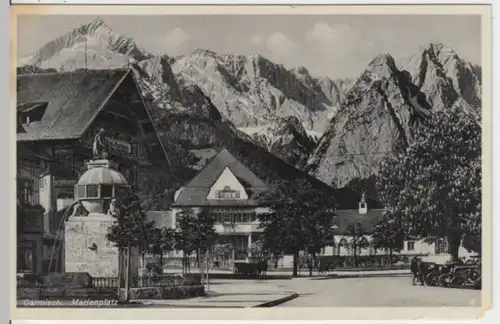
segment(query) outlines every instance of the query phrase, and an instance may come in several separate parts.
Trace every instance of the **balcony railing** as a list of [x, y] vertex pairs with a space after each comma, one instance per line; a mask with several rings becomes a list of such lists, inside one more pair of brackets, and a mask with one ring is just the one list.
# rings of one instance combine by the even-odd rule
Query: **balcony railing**
[[233, 234], [238, 234], [254, 232], [261, 232], [264, 230], [261, 228], [259, 228], [260, 223], [254, 222], [250, 222], [246, 223], [215, 223], [214, 225], [215, 229], [218, 233]]

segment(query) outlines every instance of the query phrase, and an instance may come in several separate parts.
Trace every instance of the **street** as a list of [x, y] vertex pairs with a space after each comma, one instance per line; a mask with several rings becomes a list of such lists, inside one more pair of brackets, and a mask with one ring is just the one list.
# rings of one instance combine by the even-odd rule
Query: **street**
[[400, 306], [405, 307], [475, 306], [481, 306], [481, 290], [456, 289], [424, 286], [411, 286], [411, 277], [386, 277], [384, 278], [354, 278], [350, 279], [318, 278], [299, 278], [278, 284], [298, 293], [299, 297], [276, 307], [359, 307], [365, 307], [376, 306], [383, 307]]

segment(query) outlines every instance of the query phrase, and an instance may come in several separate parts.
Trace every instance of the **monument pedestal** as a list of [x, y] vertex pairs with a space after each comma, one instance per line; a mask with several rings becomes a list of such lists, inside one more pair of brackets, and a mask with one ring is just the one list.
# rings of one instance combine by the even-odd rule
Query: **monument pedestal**
[[[111, 216], [104, 214], [91, 213], [87, 216], [72, 216], [65, 224], [65, 268], [66, 272], [85, 272], [94, 277], [118, 278], [120, 261], [124, 263], [124, 259], [119, 257], [119, 249], [106, 239], [108, 228], [112, 225], [114, 220]], [[131, 248], [129, 277], [137, 277], [139, 273], [139, 254], [137, 248]]]

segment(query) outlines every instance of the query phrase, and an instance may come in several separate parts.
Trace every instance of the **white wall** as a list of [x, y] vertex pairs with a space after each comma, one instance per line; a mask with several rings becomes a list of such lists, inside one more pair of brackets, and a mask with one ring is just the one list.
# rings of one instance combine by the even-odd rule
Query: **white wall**
[[[435, 247], [435, 243], [427, 243], [422, 240], [414, 240], [412, 241], [405, 241], [404, 243], [403, 250], [400, 251], [401, 254], [419, 254], [428, 255], [427, 260], [437, 262], [442, 262], [446, 261], [450, 259], [450, 255], [447, 253], [436, 253]], [[338, 245], [343, 237], [349, 242], [353, 239], [342, 235], [337, 235], [334, 237], [336, 246], [335, 247], [329, 246], [325, 247], [321, 254], [325, 255], [352, 255], [352, 250], [343, 248], [340, 249], [340, 254], [339, 254]], [[469, 252], [464, 248], [460, 247], [459, 252], [459, 257], [466, 257], [474, 254]], [[371, 248], [365, 248], [357, 255], [370, 255], [370, 249]], [[388, 253], [387, 251], [376, 250], [376, 255], [380, 255]], [[408, 243], [413, 241], [414, 245], [413, 249], [409, 249]], [[370, 243], [371, 240], [371, 236], [365, 236]], [[371, 249], [371, 254], [374, 254], [375, 250]]]
[[239, 200], [247, 200], [248, 196], [243, 186], [237, 179], [227, 166], [217, 180], [210, 189], [206, 199], [218, 199], [215, 194], [219, 191], [224, 189], [224, 187], [229, 186], [233, 190], [240, 192], [240, 197], [234, 199]]

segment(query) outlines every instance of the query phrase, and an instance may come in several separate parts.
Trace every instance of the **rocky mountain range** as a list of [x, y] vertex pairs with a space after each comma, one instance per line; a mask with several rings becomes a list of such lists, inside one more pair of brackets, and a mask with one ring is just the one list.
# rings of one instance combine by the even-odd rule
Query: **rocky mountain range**
[[172, 69], [179, 79], [188, 84], [195, 84], [199, 86], [224, 116], [240, 128], [256, 128], [270, 124], [283, 117], [294, 116], [298, 118], [306, 129], [317, 133], [322, 134], [327, 126], [327, 121], [336, 113], [342, 94], [337, 84], [328, 78], [316, 79], [310, 76], [309, 72], [303, 67], [290, 70], [285, 69], [282, 65], [274, 63], [259, 55], [246, 56], [227, 54], [220, 54], [204, 49], [199, 49], [188, 55], [184, 55], [176, 58], [172, 65]]
[[[390, 54], [381, 54], [373, 59], [359, 78], [353, 80], [311, 76], [305, 67], [288, 69], [259, 55], [248, 56], [216, 53], [207, 49], [201, 49], [176, 57], [166, 55], [156, 56], [137, 46], [133, 39], [117, 34], [99, 18], [46, 44], [32, 55], [18, 60], [18, 72], [31, 73], [46, 69], [64, 71], [84, 68], [106, 69], [129, 67], [133, 69], [165, 140], [194, 153], [215, 147], [232, 147], [243, 155], [251, 155], [249, 147], [271, 159], [276, 156], [308, 172], [319, 179], [336, 187], [342, 187], [375, 174], [381, 159], [411, 143], [414, 129], [435, 110], [447, 109], [453, 106], [459, 107], [475, 118], [479, 118], [481, 109], [481, 68], [462, 59], [452, 50], [441, 44], [431, 44], [404, 61], [396, 62]], [[244, 152], [238, 146], [245, 147]]]
[[480, 119], [481, 107], [481, 68], [463, 60], [451, 49], [447, 48], [442, 44], [431, 44], [412, 56], [398, 67], [393, 57], [388, 54], [379, 55], [373, 60], [348, 92], [340, 110], [330, 122], [330, 126], [321, 139], [315, 151], [310, 157], [308, 163], [309, 172], [322, 180], [336, 187], [344, 187], [356, 179], [366, 179], [375, 174], [380, 163], [387, 155], [399, 152], [412, 143], [414, 131], [421, 121], [430, 117], [433, 111], [458, 107], [469, 114], [472, 118]]

